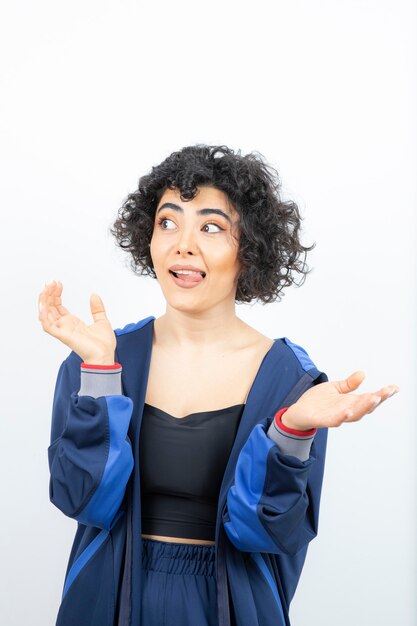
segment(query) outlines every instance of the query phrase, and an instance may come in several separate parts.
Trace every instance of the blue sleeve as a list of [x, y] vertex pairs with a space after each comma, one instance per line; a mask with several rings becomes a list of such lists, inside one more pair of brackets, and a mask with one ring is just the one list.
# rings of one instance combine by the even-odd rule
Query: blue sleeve
[[235, 469], [234, 483], [229, 489], [227, 496], [227, 503], [223, 511], [223, 525], [230, 540], [240, 551], [293, 555], [306, 545], [318, 534], [318, 516], [324, 469], [327, 440], [327, 428], [318, 429], [313, 440], [309, 456], [306, 460], [301, 460], [295, 456], [283, 453], [275, 442], [267, 435], [268, 420], [255, 426], [240, 452]]
[[[121, 384], [119, 393], [110, 394], [108, 384], [106, 395], [80, 395], [82, 359], [72, 352], [61, 365], [58, 373], [53, 400], [51, 434], [51, 441], [48, 450], [48, 458], [50, 473], [49, 493], [51, 502], [65, 514], [83, 524], [109, 530], [121, 506], [124, 496], [127, 482], [133, 469], [133, 457], [130, 442], [127, 434], [134, 404], [130, 398], [121, 394]], [[106, 385], [100, 384], [96, 388], [106, 389]], [[84, 384], [84, 389], [93, 387]]]

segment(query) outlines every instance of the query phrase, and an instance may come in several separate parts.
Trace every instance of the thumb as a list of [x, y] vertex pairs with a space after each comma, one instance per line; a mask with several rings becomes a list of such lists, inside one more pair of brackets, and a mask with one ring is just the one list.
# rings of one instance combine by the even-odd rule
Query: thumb
[[90, 297], [90, 307], [93, 318], [95, 322], [105, 320], [107, 319], [105, 308], [103, 302], [98, 294], [94, 293]]
[[338, 381], [334, 383], [338, 389], [339, 393], [348, 393], [352, 391], [358, 387], [363, 381], [365, 377], [365, 372], [358, 370], [353, 373], [345, 379]]

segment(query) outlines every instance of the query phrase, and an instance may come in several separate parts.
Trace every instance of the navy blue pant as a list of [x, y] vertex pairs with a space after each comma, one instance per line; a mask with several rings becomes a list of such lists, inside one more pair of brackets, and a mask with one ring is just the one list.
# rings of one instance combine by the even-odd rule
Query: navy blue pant
[[188, 544], [159, 541], [142, 537], [142, 574], [143, 578], [141, 612], [141, 625], [147, 626], [218, 626], [217, 615], [217, 598], [215, 572], [215, 545]]

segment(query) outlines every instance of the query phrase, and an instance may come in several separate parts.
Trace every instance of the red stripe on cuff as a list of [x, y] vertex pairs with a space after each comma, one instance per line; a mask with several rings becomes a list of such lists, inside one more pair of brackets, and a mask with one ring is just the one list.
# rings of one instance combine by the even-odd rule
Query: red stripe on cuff
[[289, 407], [281, 409], [276, 413], [274, 418], [276, 425], [287, 433], [296, 435], [301, 436], [309, 436], [313, 435], [317, 432], [317, 428], [302, 431], [290, 428], [283, 424], [281, 418], [282, 416]]
[[91, 364], [87, 364], [83, 362], [81, 365], [82, 368], [91, 369], [117, 369], [121, 367], [121, 364], [117, 363], [115, 363], [112, 365], [102, 365], [104, 364], [97, 365]]

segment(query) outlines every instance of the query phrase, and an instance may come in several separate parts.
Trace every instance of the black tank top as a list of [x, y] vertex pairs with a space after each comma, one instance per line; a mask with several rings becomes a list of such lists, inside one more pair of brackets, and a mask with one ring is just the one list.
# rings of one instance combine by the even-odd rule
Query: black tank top
[[245, 405], [241, 404], [217, 410], [190, 414], [182, 418], [177, 418], [162, 410], [145, 403], [140, 433], [139, 450], [139, 462], [141, 485], [142, 533], [163, 536], [210, 540], [214, 541], [217, 509], [219, 492], [225, 469]]

